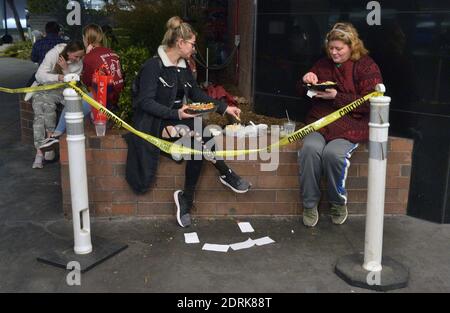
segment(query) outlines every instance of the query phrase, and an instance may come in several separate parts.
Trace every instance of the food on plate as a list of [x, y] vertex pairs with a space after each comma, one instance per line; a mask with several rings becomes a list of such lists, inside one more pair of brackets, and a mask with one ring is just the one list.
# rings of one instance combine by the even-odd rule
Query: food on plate
[[330, 81], [326, 81], [318, 84], [306, 84], [306, 86], [308, 89], [322, 91], [327, 90], [325, 89], [337, 88], [337, 83]]
[[214, 103], [210, 102], [208, 103], [193, 103], [188, 105], [188, 109], [186, 111], [189, 113], [196, 114], [208, 112], [212, 111], [216, 108], [215, 107]]
[[226, 128], [227, 131], [235, 132], [243, 129], [244, 128], [241, 124], [235, 123], [231, 125], [227, 125]]

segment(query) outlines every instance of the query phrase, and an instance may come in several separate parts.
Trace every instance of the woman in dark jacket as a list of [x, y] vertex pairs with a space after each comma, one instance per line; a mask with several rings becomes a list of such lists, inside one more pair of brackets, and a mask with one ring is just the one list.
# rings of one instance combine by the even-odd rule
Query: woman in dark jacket
[[[178, 17], [172, 17], [167, 24], [167, 31], [163, 40], [163, 45], [159, 47], [157, 56], [150, 59], [143, 65], [139, 75], [139, 90], [134, 103], [135, 111], [133, 119], [135, 128], [143, 132], [160, 138], [168, 136], [172, 137], [181, 124], [193, 131], [195, 116], [186, 113], [185, 99], [189, 99], [195, 102], [213, 102], [220, 114], [229, 114], [239, 120], [240, 109], [235, 107], [229, 107], [225, 104], [208, 97], [198, 86], [185, 60], [189, 59], [195, 50], [196, 33], [189, 24], [185, 23]], [[126, 174], [126, 179], [136, 193], [144, 193], [148, 191], [157, 171], [160, 151], [157, 147], [138, 137], [131, 134], [127, 136], [128, 152]], [[174, 194], [174, 198], [177, 208], [177, 220], [180, 226], [185, 227], [191, 224], [190, 213], [193, 203], [193, 196], [203, 163], [203, 158], [187, 160], [185, 174], [186, 178], [184, 190], [177, 190]], [[213, 164], [218, 170], [220, 174], [219, 180], [225, 185], [238, 193], [245, 193], [250, 188], [250, 184], [238, 176], [227, 166], [223, 160], [214, 160]], [[199, 139], [206, 143], [207, 138], [203, 137]], [[193, 132], [187, 132], [186, 136], [191, 136]], [[175, 135], [174, 139], [178, 139]]]

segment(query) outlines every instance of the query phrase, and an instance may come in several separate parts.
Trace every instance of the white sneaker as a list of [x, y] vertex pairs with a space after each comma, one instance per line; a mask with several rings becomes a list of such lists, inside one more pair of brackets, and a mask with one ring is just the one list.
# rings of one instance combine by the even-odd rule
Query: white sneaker
[[49, 151], [45, 152], [44, 156], [44, 160], [47, 161], [52, 161], [54, 160], [56, 155], [54, 150]]
[[43, 167], [43, 162], [44, 156], [41, 154], [36, 154], [36, 156], [34, 162], [32, 166], [33, 169], [42, 169]]
[[39, 150], [46, 151], [51, 150], [56, 148], [56, 145], [60, 144], [58, 139], [53, 137], [48, 137], [50, 138], [46, 138], [41, 145], [40, 147], [39, 145]]

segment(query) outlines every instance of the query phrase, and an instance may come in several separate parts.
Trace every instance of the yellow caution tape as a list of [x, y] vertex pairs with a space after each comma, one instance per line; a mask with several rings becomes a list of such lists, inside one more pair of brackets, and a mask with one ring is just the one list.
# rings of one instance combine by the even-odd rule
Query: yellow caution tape
[[[161, 150], [169, 154], [187, 155], [190, 154], [201, 154], [212, 153], [193, 149], [176, 144], [142, 132], [135, 129], [117, 116], [105, 107], [84, 93], [82, 89], [77, 86], [75, 81], [69, 83], [65, 83], [35, 87], [15, 89], [9, 89], [0, 87], [0, 91], [11, 93], [22, 93], [56, 89], [68, 86], [73, 89], [89, 104], [107, 116], [111, 120], [119, 126], [124, 128], [152, 144]], [[383, 96], [383, 93], [376, 91], [356, 100], [344, 107], [310, 124], [303, 127], [291, 134], [283, 138], [279, 141], [266, 147], [258, 149], [242, 150], [225, 150], [212, 152], [215, 156], [224, 157], [232, 157], [256, 153], [263, 151], [270, 151], [275, 148], [288, 145], [302, 139], [308, 135], [334, 122], [352, 111], [373, 97]]]
[[34, 92], [45, 91], [63, 88], [67, 86], [67, 83], [60, 83], [56, 84], [46, 85], [41, 86], [29, 87], [14, 89], [0, 87], [0, 92], [11, 93], [27, 93]]
[[[279, 141], [264, 148], [247, 150], [226, 150], [213, 152], [214, 156], [226, 157], [230, 157], [250, 154], [270, 150], [274, 148], [287, 145], [302, 139], [309, 134], [318, 130], [332, 123], [357, 108], [371, 98], [384, 95], [380, 92], [373, 92], [371, 93], [328, 115], [319, 120], [308, 125], [283, 138]], [[185, 154], [203, 154], [203, 152], [198, 150], [193, 149], [178, 145], [139, 131], [135, 129], [99, 103], [84, 93], [81, 89], [77, 87], [75, 82], [71, 82], [69, 85], [87, 102], [95, 108], [105, 114], [105, 115], [119, 126], [124, 128], [154, 145], [166, 153]]]
[[171, 154], [203, 154], [203, 152], [198, 150], [193, 149], [178, 145], [139, 131], [135, 129], [127, 123], [118, 117], [113, 113], [101, 104], [96, 101], [83, 92], [80, 88], [76, 86], [76, 82], [70, 82], [69, 86], [73, 89], [89, 104], [107, 116], [111, 120], [119, 126], [124, 128], [154, 145], [164, 152]]

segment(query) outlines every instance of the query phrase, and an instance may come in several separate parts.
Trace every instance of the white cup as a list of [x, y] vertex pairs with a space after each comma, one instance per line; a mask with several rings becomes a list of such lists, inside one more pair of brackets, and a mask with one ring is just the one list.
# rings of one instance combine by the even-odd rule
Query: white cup
[[95, 125], [96, 135], [99, 136], [105, 136], [106, 130], [106, 122], [96, 122], [94, 123]]
[[289, 121], [291, 122], [288, 122], [284, 123], [284, 128], [286, 135], [289, 135], [295, 132], [295, 128], [296, 126], [295, 122]]

